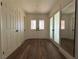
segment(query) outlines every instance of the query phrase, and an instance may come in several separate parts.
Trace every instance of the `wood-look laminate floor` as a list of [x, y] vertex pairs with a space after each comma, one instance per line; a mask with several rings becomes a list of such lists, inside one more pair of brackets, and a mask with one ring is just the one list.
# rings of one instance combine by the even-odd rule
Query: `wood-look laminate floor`
[[65, 59], [65, 58], [58, 50], [54, 45], [55, 44], [51, 44], [53, 43], [49, 40], [47, 39], [28, 39], [30, 40], [26, 40], [21, 46], [21, 47], [18, 48], [14, 53], [10, 55], [7, 59]]

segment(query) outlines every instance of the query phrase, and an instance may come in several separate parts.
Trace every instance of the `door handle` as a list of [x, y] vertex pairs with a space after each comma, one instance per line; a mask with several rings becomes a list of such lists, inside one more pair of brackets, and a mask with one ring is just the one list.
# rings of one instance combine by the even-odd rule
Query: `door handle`
[[36, 31], [40, 31], [39, 28], [36, 28]]
[[54, 29], [51, 30], [54, 31]]
[[19, 30], [16, 30], [16, 32], [19, 32]]

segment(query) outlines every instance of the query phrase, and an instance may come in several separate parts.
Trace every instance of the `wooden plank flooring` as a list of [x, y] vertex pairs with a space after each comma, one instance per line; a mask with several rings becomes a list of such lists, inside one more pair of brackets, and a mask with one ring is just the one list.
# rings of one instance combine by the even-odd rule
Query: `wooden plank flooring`
[[26, 40], [21, 46], [21, 47], [18, 48], [14, 53], [10, 55], [7, 59], [65, 59], [65, 58], [57, 49], [54, 45], [55, 44], [51, 44], [53, 43], [49, 40], [47, 39], [28, 39], [30, 40]]

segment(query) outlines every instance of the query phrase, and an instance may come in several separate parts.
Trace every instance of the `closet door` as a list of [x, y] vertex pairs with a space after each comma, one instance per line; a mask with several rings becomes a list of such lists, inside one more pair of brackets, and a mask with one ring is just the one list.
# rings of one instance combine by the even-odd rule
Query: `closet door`
[[[2, 54], [2, 59], [5, 59], [7, 54], [6, 51], [7, 53], [8, 46], [7, 33], [7, 8], [5, 8], [6, 4], [5, 4], [1, 7], [2, 9], [1, 13], [2, 12], [1, 27], [1, 42]], [[4, 2], [4, 1], [3, 0], [3, 2]]]
[[51, 17], [50, 20], [50, 38], [53, 39], [54, 39], [54, 17]]
[[22, 42], [21, 32], [22, 34], [21, 29], [21, 22], [22, 24], [21, 19], [21, 13], [19, 9], [17, 9], [17, 13], [16, 17], [17, 15], [16, 20], [16, 30], [17, 38], [16, 36], [17, 40], [17, 45], [20, 46]]
[[59, 44], [60, 40], [60, 35], [59, 37], [60, 33], [60, 11], [58, 11], [54, 16], [54, 41]]

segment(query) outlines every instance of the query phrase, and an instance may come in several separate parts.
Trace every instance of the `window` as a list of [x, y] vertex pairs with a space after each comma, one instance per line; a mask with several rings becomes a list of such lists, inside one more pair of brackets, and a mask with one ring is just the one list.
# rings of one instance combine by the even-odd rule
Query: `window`
[[65, 20], [61, 20], [61, 29], [64, 30], [65, 28]]
[[44, 28], [44, 20], [39, 20], [39, 30], [43, 30]]
[[31, 20], [31, 29], [36, 29], [36, 20]]

